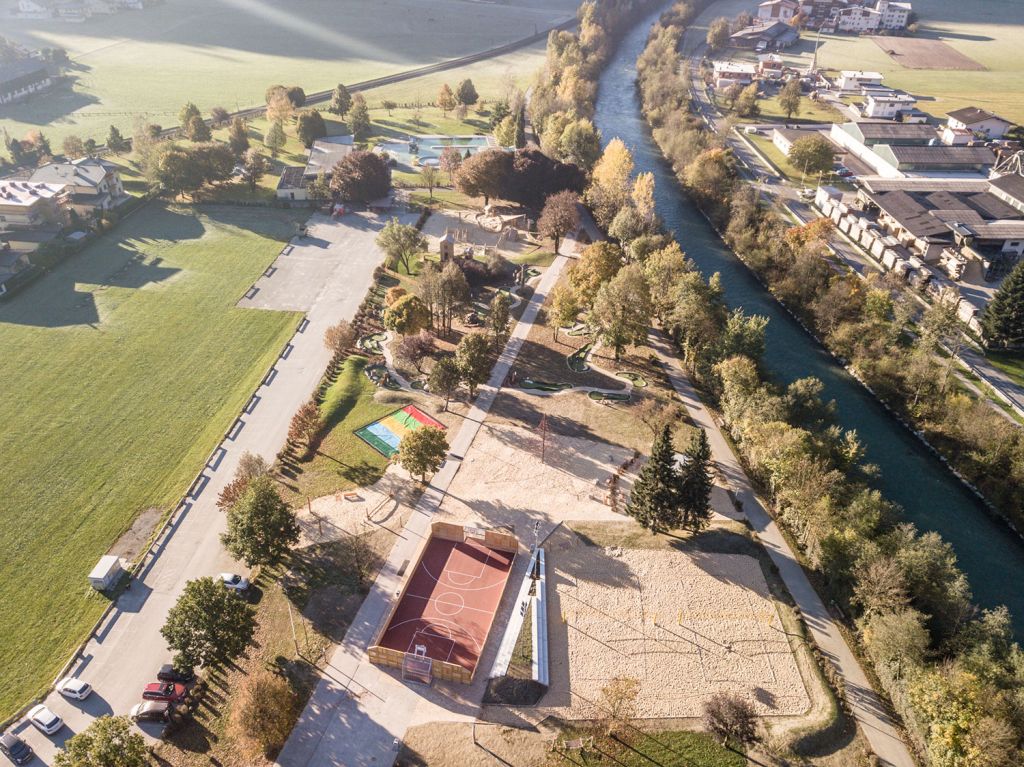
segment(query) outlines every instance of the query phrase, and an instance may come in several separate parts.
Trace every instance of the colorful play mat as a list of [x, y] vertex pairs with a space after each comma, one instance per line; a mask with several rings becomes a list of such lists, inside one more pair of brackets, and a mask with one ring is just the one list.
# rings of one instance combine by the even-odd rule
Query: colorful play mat
[[444, 425], [423, 412], [414, 405], [409, 405], [355, 431], [356, 435], [384, 456], [390, 458], [397, 453], [403, 436], [424, 426], [430, 426], [444, 430]]

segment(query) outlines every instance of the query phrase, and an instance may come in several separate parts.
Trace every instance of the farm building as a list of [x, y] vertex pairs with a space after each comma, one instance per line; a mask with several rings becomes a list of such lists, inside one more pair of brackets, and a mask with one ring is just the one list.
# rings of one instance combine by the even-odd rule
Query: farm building
[[772, 142], [784, 155], [788, 156], [794, 142], [802, 138], [815, 135], [822, 135], [820, 130], [812, 129], [786, 128], [775, 128], [772, 132]]
[[788, 24], [781, 21], [773, 21], [766, 24], [756, 24], [740, 30], [730, 35], [730, 46], [738, 48], [756, 50], [778, 50], [790, 47], [799, 40], [799, 31]]
[[21, 59], [10, 62], [0, 63], [0, 105], [11, 103], [27, 98], [34, 94], [42, 92], [50, 88], [53, 82], [44, 63], [40, 61], [31, 59]]
[[747, 85], [753, 82], [757, 72], [756, 65], [748, 63], [717, 61], [714, 64], [714, 84], [717, 89], [727, 88], [734, 84]]
[[992, 139], [1001, 139], [1013, 123], [1000, 117], [989, 111], [975, 107], [968, 107], [947, 113], [948, 127], [954, 131], [962, 130], [969, 131], [974, 134], [981, 134]]
[[776, 20], [788, 22], [800, 13], [800, 5], [794, 0], [767, 0], [759, 4], [757, 14], [757, 18], [765, 21]]

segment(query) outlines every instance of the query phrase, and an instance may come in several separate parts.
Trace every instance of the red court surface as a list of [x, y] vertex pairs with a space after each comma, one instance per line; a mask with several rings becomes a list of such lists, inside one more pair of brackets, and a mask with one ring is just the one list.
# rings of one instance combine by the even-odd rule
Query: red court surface
[[427, 658], [456, 664], [472, 672], [478, 662], [510, 572], [514, 554], [489, 547], [474, 539], [458, 542], [433, 537], [429, 542], [404, 594], [379, 642], [381, 646], [402, 652], [414, 653], [417, 645], [425, 647]]

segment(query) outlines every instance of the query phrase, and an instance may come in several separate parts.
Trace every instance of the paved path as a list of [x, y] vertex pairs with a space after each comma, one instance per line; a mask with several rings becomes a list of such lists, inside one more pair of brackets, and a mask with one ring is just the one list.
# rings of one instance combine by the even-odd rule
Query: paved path
[[[277, 762], [282, 767], [344, 764], [348, 767], [392, 764], [421, 696], [420, 691], [370, 663], [365, 654], [403, 581], [398, 572], [402, 564], [413, 559], [417, 547], [429, 533], [429, 525], [489, 411], [528, 334], [548, 293], [554, 286], [570, 258], [560, 254], [543, 275], [497, 361], [487, 384], [481, 387], [476, 400], [450, 444], [449, 458], [431, 481], [414, 510], [344, 638], [335, 651]], [[562, 253], [574, 253], [577, 245], [570, 237], [560, 248]]]
[[168, 612], [189, 579], [242, 569], [222, 550], [219, 537], [225, 522], [215, 503], [219, 491], [233, 476], [240, 455], [251, 451], [271, 460], [284, 445], [291, 414], [313, 393], [332, 355], [323, 345], [323, 330], [340, 320], [352, 318], [372, 282], [373, 270], [384, 258], [372, 240], [386, 219], [357, 214], [337, 222], [319, 215], [310, 220], [310, 238], [293, 241], [293, 255], [302, 256], [325, 249], [345, 254], [312, 301], [305, 320], [257, 392], [249, 412], [243, 412], [222, 445], [223, 449], [208, 465], [187, 509], [177, 513], [172, 528], [153, 545], [151, 559], [86, 648], [71, 673], [92, 684], [96, 692], [86, 701], [74, 704], [53, 693], [45, 701], [68, 725], [52, 740], [22, 722], [13, 729], [26, 738], [46, 764], [51, 763], [56, 749], [66, 738], [85, 729], [93, 718], [104, 714], [126, 714], [141, 698], [141, 691], [171, 655], [159, 633]]
[[859, 663], [850, 650], [838, 628], [773, 519], [768, 514], [754, 491], [744, 470], [709, 411], [701, 401], [688, 378], [680, 367], [674, 350], [663, 334], [653, 331], [649, 334], [649, 345], [658, 355], [674, 388], [685, 406], [692, 420], [706, 431], [719, 475], [724, 478], [742, 505], [742, 510], [780, 573], [820, 651], [835, 667], [844, 680], [847, 697], [854, 715], [871, 747], [883, 765], [894, 767], [914, 767], [915, 763], [879, 697], [872, 687]]

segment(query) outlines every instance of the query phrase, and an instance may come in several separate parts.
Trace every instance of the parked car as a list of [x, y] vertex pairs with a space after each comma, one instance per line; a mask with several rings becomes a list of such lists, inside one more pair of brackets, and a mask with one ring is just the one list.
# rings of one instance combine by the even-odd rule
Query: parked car
[[14, 734], [8, 733], [0, 737], [0, 753], [4, 754], [7, 758], [15, 764], [20, 765], [26, 764], [33, 759], [34, 753], [31, 747], [23, 740]]
[[221, 573], [220, 577], [225, 587], [237, 593], [243, 593], [248, 589], [250, 584], [248, 579], [238, 574], [226, 573]]
[[143, 699], [148, 700], [169, 701], [178, 702], [184, 699], [187, 694], [187, 688], [181, 684], [160, 682], [156, 682], [147, 685], [142, 694]]
[[46, 735], [52, 735], [59, 731], [63, 726], [63, 720], [42, 703], [32, 708], [28, 713], [28, 718], [30, 723]]
[[836, 172], [837, 175], [842, 178], [847, 178], [851, 177], [855, 175], [850, 169], [844, 166], [839, 166]]
[[91, 694], [92, 690], [91, 686], [87, 683], [79, 679], [73, 677], [69, 677], [62, 680], [57, 684], [56, 688], [59, 693], [66, 697], [77, 700], [83, 700]]
[[192, 669], [181, 670], [176, 668], [173, 664], [165, 664], [160, 669], [157, 675], [157, 679], [164, 682], [171, 682], [187, 684], [196, 677]]
[[152, 721], [165, 722], [169, 720], [174, 707], [171, 702], [164, 700], [149, 700], [136, 704], [130, 711], [130, 716], [132, 720], [137, 722], [144, 721]]
[[811, 188], [807, 188], [805, 187], [799, 191], [799, 197], [804, 200], [812, 200], [815, 196], [815, 190]]

